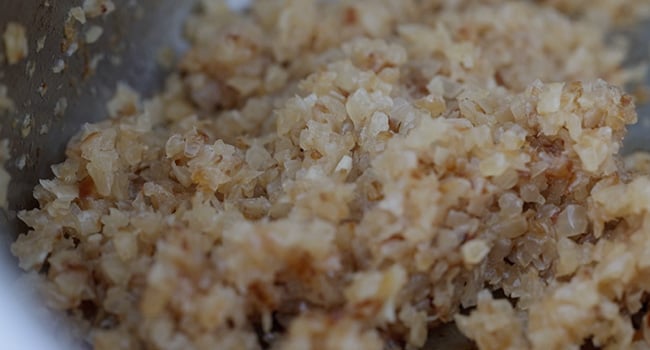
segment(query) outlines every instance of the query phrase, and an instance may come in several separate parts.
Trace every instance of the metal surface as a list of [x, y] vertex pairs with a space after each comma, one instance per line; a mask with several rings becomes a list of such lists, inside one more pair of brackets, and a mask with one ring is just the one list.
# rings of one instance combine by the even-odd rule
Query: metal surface
[[[81, 5], [82, 0], [3, 0], [0, 16], [0, 31], [11, 20], [27, 25], [30, 49], [29, 57], [20, 63], [0, 70], [0, 83], [9, 86], [9, 95], [17, 104], [16, 112], [0, 117], [0, 139], [9, 139], [12, 159], [5, 165], [12, 176], [9, 194], [9, 210], [0, 214], [0, 258], [8, 252], [8, 245], [23, 228], [15, 218], [16, 210], [34, 207], [31, 192], [38, 179], [51, 177], [50, 165], [62, 161], [67, 140], [77, 132], [83, 123], [98, 121], [106, 116], [105, 103], [111, 96], [118, 81], [124, 81], [146, 96], [150, 95], [162, 86], [165, 74], [156, 61], [161, 48], [170, 48], [180, 53], [186, 48], [182, 38], [182, 23], [196, 1], [186, 0], [115, 0], [118, 10], [107, 16], [88, 20], [84, 26], [78, 25], [80, 38], [90, 25], [100, 25], [105, 32], [98, 42], [88, 45], [80, 45], [79, 50], [70, 56], [61, 50], [65, 22], [71, 7]], [[632, 41], [628, 64], [634, 64], [648, 58], [650, 35], [650, 21], [642, 25], [620, 31]], [[625, 146], [625, 152], [650, 148], [650, 104], [639, 108], [640, 124], [631, 128]], [[428, 344], [430, 349], [454, 348], [459, 349], [467, 348], [467, 342], [451, 327], [446, 327], [443, 331], [433, 335]], [[69, 104], [63, 116], [54, 115], [55, 105], [64, 97]], [[52, 68], [59, 59], [64, 59], [67, 69], [61, 74], [53, 73]], [[104, 55], [95, 72], [87, 70], [96, 55]], [[45, 45], [40, 52], [36, 52], [36, 41], [46, 35]], [[28, 136], [21, 135], [26, 118], [31, 121]], [[47, 85], [47, 93], [39, 94], [39, 87]], [[16, 163], [24, 156], [24, 168]], [[32, 66], [34, 70], [31, 76], [27, 73]], [[7, 298], [0, 294], [0, 299]]]
[[[4, 0], [0, 14], [0, 30], [4, 30], [6, 22], [13, 21], [23, 24], [27, 27], [29, 48], [29, 56], [18, 64], [3, 67], [0, 82], [8, 86], [10, 96], [17, 105], [14, 113], [1, 117], [0, 139], [9, 139], [12, 159], [5, 166], [12, 176], [8, 198], [10, 211], [0, 217], [0, 230], [11, 233], [2, 237], [12, 240], [20, 229], [20, 225], [15, 219], [15, 211], [35, 205], [30, 194], [38, 179], [51, 177], [50, 166], [62, 160], [67, 140], [77, 132], [83, 123], [97, 121], [106, 116], [105, 103], [113, 94], [117, 81], [124, 81], [146, 96], [162, 86], [165, 74], [156, 61], [161, 49], [170, 48], [177, 52], [184, 51], [185, 45], [182, 36], [183, 21], [193, 6], [194, 1], [162, 0], [114, 0], [117, 10], [106, 16], [87, 20], [86, 24], [77, 26], [80, 40], [91, 25], [100, 25], [105, 32], [96, 43], [85, 45], [81, 39], [79, 49], [70, 57], [60, 48], [64, 38], [64, 24], [72, 7], [81, 5], [82, 0]], [[54, 114], [55, 106], [64, 97], [69, 105], [63, 116]], [[61, 74], [55, 74], [52, 69], [61, 58], [67, 66]], [[26, 118], [32, 122], [27, 125], [31, 132], [25, 138], [21, 134]], [[45, 36], [44, 48], [36, 53], [36, 41]], [[90, 70], [92, 60], [103, 56], [94, 72]], [[0, 240], [0, 252], [6, 252], [8, 240]], [[38, 89], [42, 86], [47, 86], [47, 91], [41, 96]], [[25, 161], [24, 167], [17, 166], [23, 156]], [[30, 77], [28, 72], [32, 65], [34, 70]], [[47, 133], [41, 133], [42, 128], [47, 128]]]
[[[630, 41], [630, 50], [627, 56], [626, 65], [636, 65], [640, 63], [647, 63], [650, 58], [650, 19], [630, 28], [622, 29], [620, 33]], [[630, 128], [624, 142], [624, 152], [628, 153], [641, 150], [650, 151], [650, 105], [649, 101], [644, 101], [647, 103], [638, 105], [638, 110], [639, 122]], [[645, 83], [646, 87], [650, 87], [650, 73], [645, 78]]]
[[[161, 48], [170, 48], [177, 52], [185, 50], [182, 34], [183, 21], [194, 6], [194, 0], [114, 0], [118, 10], [107, 16], [87, 20], [86, 25], [77, 24], [80, 45], [77, 52], [69, 56], [60, 49], [64, 36], [64, 24], [72, 7], [81, 5], [84, 0], [2, 0], [0, 15], [0, 33], [11, 20], [25, 25], [28, 33], [29, 53], [28, 58], [13, 66], [0, 65], [0, 83], [9, 87], [9, 95], [16, 104], [16, 112], [0, 116], [0, 139], [10, 140], [11, 160], [5, 165], [12, 178], [8, 194], [9, 211], [0, 211], [0, 307], [4, 312], [0, 316], [0, 348], [4, 350], [33, 349], [65, 350], [72, 349], [66, 327], [57, 315], [47, 313], [33, 301], [26, 289], [15, 284], [17, 265], [8, 252], [10, 243], [24, 228], [15, 217], [17, 210], [33, 207], [32, 190], [39, 179], [51, 177], [50, 166], [62, 161], [67, 140], [77, 132], [83, 123], [97, 121], [106, 116], [105, 103], [112, 95], [118, 81], [124, 81], [147, 97], [160, 88], [166, 73], [155, 63]], [[83, 45], [84, 32], [92, 25], [102, 26], [104, 33], [96, 43]], [[63, 116], [54, 114], [55, 105], [64, 97], [69, 104]], [[52, 69], [60, 58], [65, 61], [66, 69], [58, 75]], [[95, 72], [88, 70], [98, 55], [104, 55]], [[46, 36], [43, 49], [36, 53], [37, 41]], [[42, 96], [39, 92], [40, 86], [47, 86], [47, 90]], [[16, 163], [24, 156], [24, 168]], [[30, 133], [23, 138], [23, 132], [28, 129]], [[32, 122], [28, 125], [23, 125], [26, 119]]]

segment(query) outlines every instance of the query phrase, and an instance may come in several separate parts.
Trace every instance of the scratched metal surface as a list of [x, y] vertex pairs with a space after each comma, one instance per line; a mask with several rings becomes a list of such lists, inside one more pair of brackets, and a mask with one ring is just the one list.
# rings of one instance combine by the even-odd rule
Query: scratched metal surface
[[[9, 195], [9, 210], [0, 213], [0, 264], [14, 264], [7, 254], [9, 243], [23, 228], [14, 217], [17, 210], [32, 207], [31, 190], [40, 178], [51, 176], [50, 166], [62, 160], [67, 140], [76, 132], [83, 123], [96, 121], [105, 115], [105, 103], [111, 95], [117, 81], [125, 81], [146, 96], [153, 94], [162, 84], [166, 72], [155, 63], [160, 48], [169, 47], [180, 53], [187, 47], [182, 39], [183, 20], [192, 9], [195, 0], [114, 0], [118, 8], [116, 12], [104, 18], [89, 21], [87, 25], [98, 24], [106, 30], [99, 42], [83, 47], [70, 58], [61, 52], [60, 45], [63, 38], [63, 25], [70, 7], [80, 4], [80, 0], [4, 0], [0, 17], [0, 29], [10, 20], [28, 24], [30, 51], [29, 59], [17, 65], [0, 69], [0, 82], [9, 86], [10, 96], [18, 104], [16, 112], [0, 118], [0, 139], [9, 139], [12, 159], [26, 155], [25, 168], [19, 169], [13, 160], [5, 164], [12, 177]], [[650, 20], [634, 27], [620, 30], [631, 42], [627, 63], [632, 65], [648, 59], [650, 49]], [[650, 150], [650, 104], [639, 106], [639, 123], [630, 129], [623, 151]], [[444, 327], [432, 334], [427, 344], [426, 349], [470, 349], [474, 347], [452, 325]], [[53, 116], [54, 107], [61, 97], [67, 98], [68, 108], [63, 117]], [[33, 121], [32, 131], [25, 139], [20, 135], [19, 128], [28, 114]], [[90, 74], [85, 70], [90, 60], [99, 53], [106, 57], [100, 62], [96, 73]], [[67, 67], [63, 74], [54, 74], [51, 68], [58, 59], [65, 59]], [[44, 49], [36, 54], [34, 42], [47, 34]], [[31, 79], [26, 76], [27, 64], [34, 64], [34, 73]], [[37, 91], [44, 82], [49, 88], [43, 97]], [[50, 131], [45, 134], [38, 133], [42, 125], [46, 125]], [[650, 86], [650, 79], [646, 76], [646, 81]], [[22, 348], [31, 348], [23, 344]]]

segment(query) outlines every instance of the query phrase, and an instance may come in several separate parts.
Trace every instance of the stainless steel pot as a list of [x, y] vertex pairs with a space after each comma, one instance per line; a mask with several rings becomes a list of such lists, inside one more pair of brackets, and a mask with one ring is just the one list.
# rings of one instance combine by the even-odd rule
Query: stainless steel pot
[[[23, 24], [28, 30], [29, 56], [18, 64], [2, 66], [0, 82], [8, 86], [10, 96], [16, 103], [16, 111], [2, 117], [0, 138], [9, 138], [12, 160], [5, 165], [12, 177], [8, 199], [10, 212], [3, 222], [5, 231], [10, 232], [7, 238], [12, 239], [18, 230], [13, 214], [17, 210], [32, 206], [31, 191], [39, 179], [51, 176], [50, 166], [62, 160], [67, 140], [77, 132], [83, 123], [97, 121], [106, 116], [105, 103], [113, 94], [117, 83], [123, 80], [146, 96], [152, 94], [163, 82], [166, 73], [156, 61], [161, 49], [170, 49], [174, 52], [181, 52], [186, 48], [182, 36], [183, 21], [192, 8], [195, 1], [155, 0], [114, 0], [117, 10], [109, 15], [87, 20], [84, 25], [78, 24], [78, 35], [81, 39], [88, 28], [95, 25], [103, 28], [103, 35], [94, 44], [86, 44], [79, 40], [78, 50], [70, 56], [62, 50], [65, 24], [71, 8], [80, 5], [83, 1], [57, 0], [5, 0], [0, 16], [0, 30], [4, 31], [6, 24], [11, 21]], [[65, 63], [65, 69], [59, 74], [52, 72], [59, 59]], [[64, 100], [67, 107], [61, 116], [54, 112], [58, 102], [61, 106]], [[30, 120], [28, 136], [21, 135], [26, 120]], [[41, 38], [45, 38], [43, 49], [37, 52], [37, 43]], [[93, 70], [93, 59], [97, 64]], [[24, 155], [25, 164], [21, 164]]]
[[[16, 262], [9, 255], [9, 245], [24, 228], [16, 218], [16, 211], [35, 206], [31, 193], [38, 179], [51, 177], [50, 165], [62, 161], [67, 140], [77, 132], [83, 123], [97, 121], [106, 115], [105, 103], [112, 95], [118, 82], [123, 80], [146, 96], [151, 94], [162, 85], [166, 72], [155, 62], [161, 49], [170, 49], [177, 54], [185, 49], [182, 33], [183, 21], [194, 5], [196, 1], [180, 0], [114, 0], [117, 10], [109, 15], [87, 20], [84, 26], [77, 22], [78, 34], [81, 40], [86, 30], [95, 25], [103, 27], [103, 34], [96, 43], [84, 45], [82, 39], [77, 50], [72, 56], [62, 51], [65, 24], [71, 8], [82, 4], [83, 0], [3, 0], [0, 13], [0, 35], [9, 22], [18, 22], [27, 28], [29, 56], [16, 65], [0, 64], [0, 83], [8, 87], [9, 95], [16, 105], [15, 111], [0, 117], [0, 139], [8, 139], [12, 158], [4, 165], [12, 177], [8, 193], [8, 210], [2, 210], [0, 217], [0, 303], [0, 348], [8, 350], [19, 349], [71, 349], [64, 327], [48, 325], [59, 321], [55, 315], [45, 314], [43, 309], [33, 307], [35, 298], [23, 297], [28, 292], [19, 286], [13, 287], [18, 273]], [[66, 67], [60, 74], [54, 73], [53, 68], [62, 59]], [[58, 102], [60, 111], [66, 103], [65, 113], [54, 113]], [[42, 48], [37, 53], [38, 41], [45, 37]], [[96, 70], [90, 67], [96, 63]]]
[[[0, 65], [0, 83], [9, 86], [9, 95], [16, 103], [16, 110], [0, 117], [0, 139], [8, 139], [12, 158], [5, 166], [12, 177], [8, 196], [8, 210], [3, 210], [0, 219], [0, 265], [0, 284], [7, 285], [16, 275], [15, 262], [8, 256], [8, 245], [24, 228], [16, 218], [16, 211], [35, 206], [31, 193], [38, 179], [51, 177], [50, 165], [62, 161], [67, 140], [76, 133], [83, 123], [97, 121], [106, 116], [105, 103], [111, 96], [118, 82], [125, 81], [145, 96], [153, 94], [163, 81], [166, 72], [156, 62], [161, 49], [169, 49], [178, 55], [187, 47], [182, 38], [183, 21], [197, 1], [191, 0], [114, 0], [117, 10], [109, 15], [87, 20], [86, 25], [78, 25], [80, 37], [89, 26], [100, 25], [104, 31], [98, 42], [86, 45], [81, 42], [78, 49], [72, 56], [62, 51], [65, 24], [71, 8], [80, 5], [81, 0], [4, 0], [0, 14], [0, 31], [12, 20], [28, 27], [29, 56], [17, 65]], [[37, 322], [36, 318], [23, 303], [16, 303], [16, 293], [24, 294], [24, 290], [5, 289], [0, 289], [0, 349], [54, 349], [51, 331], [41, 330], [43, 322]], [[650, 46], [650, 21], [619, 31], [632, 41], [627, 63], [635, 64], [648, 58]], [[631, 128], [625, 146], [625, 152], [650, 148], [650, 105], [639, 106], [640, 123]], [[432, 336], [430, 348], [460, 348], [465, 342], [453, 328], [447, 328]], [[65, 70], [57, 75], [52, 69], [60, 59], [65, 63]], [[58, 103], [60, 112], [64, 100], [67, 106], [64, 113], [54, 113]], [[45, 38], [42, 49], [37, 51], [37, 42]], [[231, 1], [236, 6], [241, 6], [247, 1]]]

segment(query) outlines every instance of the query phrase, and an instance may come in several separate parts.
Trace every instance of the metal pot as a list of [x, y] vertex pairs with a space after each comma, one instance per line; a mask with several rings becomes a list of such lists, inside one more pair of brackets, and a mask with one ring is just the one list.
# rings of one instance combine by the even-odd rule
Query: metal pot
[[[187, 48], [182, 38], [183, 21], [194, 6], [195, 1], [159, 0], [115, 0], [116, 10], [111, 14], [87, 20], [85, 24], [76, 23], [79, 39], [83, 39], [85, 31], [95, 25], [103, 28], [103, 35], [94, 44], [84, 44], [84, 40], [78, 40], [78, 49], [72, 55], [64, 46], [64, 29], [71, 8], [83, 4], [81, 0], [5, 0], [0, 11], [0, 33], [10, 21], [20, 23], [27, 28], [29, 55], [16, 65], [0, 64], [0, 83], [8, 87], [10, 97], [17, 105], [13, 112], [0, 116], [0, 139], [8, 139], [11, 156], [5, 167], [11, 175], [8, 197], [8, 210], [2, 210], [0, 217], [0, 265], [0, 306], [3, 310], [0, 316], [0, 349], [73, 349], [57, 315], [45, 313], [42, 307], [32, 307], [36, 302], [23, 287], [7, 288], [14, 285], [19, 272], [15, 260], [9, 255], [9, 245], [17, 235], [26, 229], [16, 218], [16, 211], [36, 206], [31, 193], [38, 180], [52, 176], [50, 166], [63, 160], [66, 143], [79, 129], [83, 123], [98, 121], [106, 115], [105, 103], [112, 95], [118, 82], [126, 82], [145, 96], [152, 95], [164, 82], [165, 71], [155, 62], [162, 48], [178, 53]], [[65, 64], [65, 69], [57, 74], [53, 70], [61, 59]], [[45, 38], [42, 49], [37, 50], [41, 38]]]

